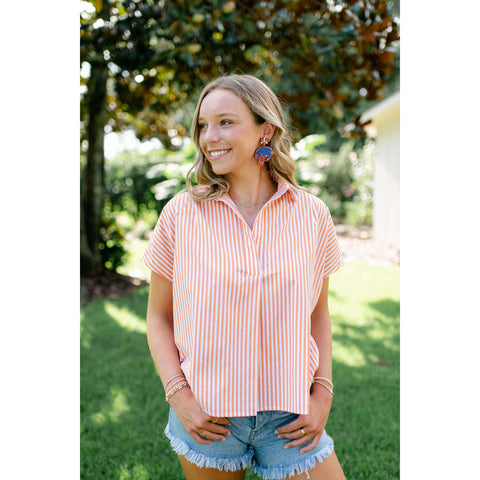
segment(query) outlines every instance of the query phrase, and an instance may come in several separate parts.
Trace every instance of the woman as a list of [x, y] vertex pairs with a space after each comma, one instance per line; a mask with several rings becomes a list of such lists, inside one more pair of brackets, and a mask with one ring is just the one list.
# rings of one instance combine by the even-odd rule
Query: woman
[[329, 278], [343, 263], [330, 212], [322, 201], [298, 188], [294, 176], [294, 164], [290, 156], [290, 141], [281, 106], [274, 93], [261, 81], [249, 75], [230, 75], [211, 82], [202, 91], [193, 120], [192, 133], [198, 152], [194, 168], [198, 185], [192, 186], [187, 175], [188, 191], [177, 194], [163, 209], [143, 259], [152, 272], [147, 317], [149, 347], [171, 406], [166, 433], [188, 480], [244, 479], [246, 466], [252, 466], [257, 474], [267, 479], [302, 478], [335, 480], [345, 478], [333, 449], [333, 441], [324, 431], [332, 401], [331, 329], [327, 303]]

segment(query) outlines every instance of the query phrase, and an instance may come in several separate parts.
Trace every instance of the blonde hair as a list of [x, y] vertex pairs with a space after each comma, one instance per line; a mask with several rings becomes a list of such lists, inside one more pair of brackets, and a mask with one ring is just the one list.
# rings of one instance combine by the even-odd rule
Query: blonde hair
[[[240, 75], [235, 74], [218, 78], [205, 86], [200, 95], [192, 122], [191, 133], [197, 149], [197, 157], [194, 164], [187, 174], [186, 181], [188, 191], [194, 200], [205, 200], [214, 199], [229, 191], [229, 183], [225, 176], [215, 174], [209, 162], [205, 157], [199, 143], [199, 131], [198, 120], [200, 107], [204, 98], [215, 89], [224, 89], [232, 91], [247, 105], [257, 124], [268, 122], [276, 127], [270, 142], [270, 146], [275, 153], [266, 164], [273, 178], [280, 177], [294, 186], [298, 187], [294, 174], [295, 165], [290, 155], [291, 136], [286, 124], [283, 111], [280, 102], [274, 93], [265, 83], [253, 76], [244, 74]], [[190, 176], [193, 170], [198, 185], [191, 185]]]

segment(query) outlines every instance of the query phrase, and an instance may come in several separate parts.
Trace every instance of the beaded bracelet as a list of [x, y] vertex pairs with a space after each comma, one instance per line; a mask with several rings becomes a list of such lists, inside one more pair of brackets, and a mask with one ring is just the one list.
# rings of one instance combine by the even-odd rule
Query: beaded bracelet
[[164, 387], [165, 391], [166, 391], [170, 383], [177, 378], [182, 377], [184, 378], [184, 374], [182, 373], [180, 373], [170, 378], [166, 383]]
[[188, 386], [188, 382], [185, 380], [184, 380], [180, 382], [171, 387], [166, 394], [166, 401], [168, 402], [171, 397], [177, 392], [183, 388], [187, 386]]
[[178, 384], [182, 382], [187, 381], [185, 377], [183, 376], [181, 377], [176, 379], [172, 381], [170, 385], [166, 388], [165, 387], [165, 392], [169, 391], [171, 389]]
[[186, 379], [184, 377], [183, 379], [179, 379], [178, 381], [173, 383], [165, 392], [167, 394], [179, 385], [184, 383], [188, 383]]

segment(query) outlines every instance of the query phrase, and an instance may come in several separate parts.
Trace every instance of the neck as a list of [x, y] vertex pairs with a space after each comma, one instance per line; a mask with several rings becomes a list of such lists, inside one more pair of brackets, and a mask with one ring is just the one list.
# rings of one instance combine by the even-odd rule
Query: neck
[[256, 171], [250, 172], [251, 175], [242, 177], [244, 178], [232, 177], [228, 178], [230, 184], [229, 195], [236, 204], [246, 207], [255, 207], [267, 202], [269, 198], [273, 195], [277, 188], [277, 184], [272, 179], [267, 169], [257, 167]]

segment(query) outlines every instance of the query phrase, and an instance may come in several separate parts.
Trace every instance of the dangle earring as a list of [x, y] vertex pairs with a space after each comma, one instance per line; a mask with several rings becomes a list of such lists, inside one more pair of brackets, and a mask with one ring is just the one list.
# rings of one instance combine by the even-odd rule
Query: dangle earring
[[268, 146], [269, 140], [265, 137], [267, 136], [263, 136], [260, 141], [261, 145], [255, 152], [255, 157], [257, 161], [258, 166], [261, 167], [271, 158], [274, 153], [273, 149]]

